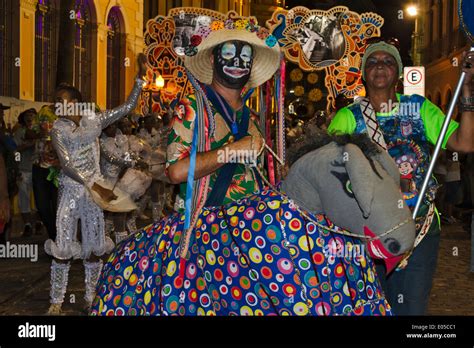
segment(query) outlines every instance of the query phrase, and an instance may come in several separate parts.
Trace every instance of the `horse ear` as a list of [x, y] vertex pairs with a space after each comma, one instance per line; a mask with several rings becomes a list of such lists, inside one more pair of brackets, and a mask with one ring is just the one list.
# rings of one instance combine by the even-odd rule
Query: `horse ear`
[[382, 167], [394, 180], [398, 187], [400, 186], [400, 173], [398, 167], [394, 161], [385, 150], [380, 152], [372, 157], [379, 162]]
[[374, 185], [375, 177], [371, 165], [359, 147], [350, 143], [345, 145], [343, 151], [343, 159], [348, 159], [344, 161], [347, 173], [351, 182], [352, 190], [357, 202], [363, 213], [364, 218], [368, 218], [371, 212], [372, 203], [374, 195]]

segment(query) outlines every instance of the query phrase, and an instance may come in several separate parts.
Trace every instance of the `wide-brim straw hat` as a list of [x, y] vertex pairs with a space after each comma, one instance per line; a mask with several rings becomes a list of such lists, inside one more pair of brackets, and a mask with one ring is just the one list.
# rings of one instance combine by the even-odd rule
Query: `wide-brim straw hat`
[[224, 29], [213, 31], [197, 46], [197, 53], [193, 56], [185, 56], [184, 61], [186, 68], [201, 82], [209, 85], [212, 81], [214, 68], [211, 60], [212, 50], [218, 45], [225, 42], [236, 40], [246, 42], [252, 46], [254, 55], [252, 68], [250, 77], [246, 85], [247, 88], [253, 88], [261, 85], [270, 79], [278, 69], [280, 64], [280, 47], [277, 42], [272, 48], [265, 41], [259, 38], [256, 33], [243, 29]]

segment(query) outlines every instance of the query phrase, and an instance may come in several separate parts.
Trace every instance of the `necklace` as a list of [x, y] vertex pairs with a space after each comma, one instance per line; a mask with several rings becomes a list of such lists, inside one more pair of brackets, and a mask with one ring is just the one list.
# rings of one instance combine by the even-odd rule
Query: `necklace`
[[238, 132], [238, 128], [236, 116], [236, 110], [233, 110], [233, 114], [231, 118], [230, 114], [229, 114], [227, 106], [218, 93], [215, 93], [216, 97], [219, 102], [221, 107], [224, 112], [224, 115], [228, 120], [231, 124], [231, 130], [233, 135], [236, 135]]

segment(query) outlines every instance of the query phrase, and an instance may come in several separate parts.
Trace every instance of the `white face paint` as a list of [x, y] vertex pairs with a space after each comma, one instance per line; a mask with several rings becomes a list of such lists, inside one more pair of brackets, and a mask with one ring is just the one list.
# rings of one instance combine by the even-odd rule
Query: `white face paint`
[[253, 60], [253, 49], [249, 44], [239, 41], [231, 41], [223, 43], [214, 53], [215, 55], [215, 65], [216, 73], [225, 84], [227, 87], [238, 89], [242, 88], [249, 79]]
[[236, 46], [232, 43], [228, 42], [223, 45], [221, 51], [221, 57], [226, 60], [228, 60], [234, 58], [236, 54]]
[[242, 48], [240, 56], [243, 62], [245, 67], [248, 68], [249, 63], [252, 61], [252, 50], [251, 46], [247, 45], [244, 45]]

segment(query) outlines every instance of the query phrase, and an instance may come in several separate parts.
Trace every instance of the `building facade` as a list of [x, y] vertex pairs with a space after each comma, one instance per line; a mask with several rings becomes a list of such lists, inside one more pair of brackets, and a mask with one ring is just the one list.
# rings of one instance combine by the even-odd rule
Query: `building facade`
[[421, 14], [424, 19], [419, 33], [422, 40], [422, 62], [426, 69], [426, 96], [446, 112], [459, 79], [462, 52], [467, 49], [468, 45], [467, 40], [460, 29], [460, 25], [457, 8], [457, 1], [453, 0], [421, 0]]
[[171, 8], [184, 6], [210, 8], [224, 13], [233, 10], [242, 15], [256, 15], [262, 25], [269, 18], [274, 10], [285, 6], [285, 0], [39, 0], [0, 0], [0, 102], [12, 108], [5, 112], [5, 122], [11, 126], [15, 124], [19, 113], [27, 108], [34, 107], [38, 109], [45, 104], [53, 102], [53, 94], [57, 83], [58, 55], [64, 48], [64, 41], [60, 34], [60, 20], [65, 17], [60, 7], [69, 2], [73, 2], [74, 10], [69, 15], [74, 24], [75, 34], [70, 38], [74, 43], [74, 53], [69, 57], [73, 75], [72, 84], [81, 90], [86, 100], [94, 102], [102, 109], [113, 107], [121, 103], [132, 86], [136, 68], [136, 55], [144, 49], [144, 33], [146, 22], [158, 15], [166, 15]]
[[[74, 11], [69, 14], [75, 25], [74, 42], [74, 52], [69, 63], [73, 69], [73, 85], [80, 89], [86, 100], [94, 102], [102, 109], [115, 106], [122, 102], [126, 94], [132, 87], [136, 69], [136, 55], [143, 50], [143, 0], [74, 0]], [[58, 51], [64, 47], [59, 35], [60, 21], [60, 0], [0, 0], [0, 72], [0, 102], [13, 108], [6, 113], [5, 121], [9, 124], [14, 124], [19, 113], [26, 108], [33, 107], [39, 109], [42, 105], [52, 102], [56, 81]]]

